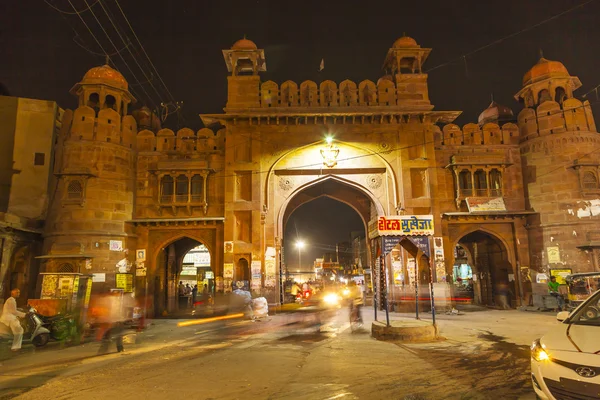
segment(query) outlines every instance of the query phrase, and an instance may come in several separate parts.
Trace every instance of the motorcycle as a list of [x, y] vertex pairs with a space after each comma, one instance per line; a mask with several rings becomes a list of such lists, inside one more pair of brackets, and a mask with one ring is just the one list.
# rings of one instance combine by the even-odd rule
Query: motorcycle
[[[30, 306], [29, 309], [24, 318], [20, 319], [21, 327], [22, 325], [24, 331], [23, 336], [23, 343], [32, 343], [34, 346], [39, 347], [45, 346], [48, 342], [50, 338], [50, 331], [44, 327], [44, 323], [38, 315], [36, 309]], [[12, 330], [8, 326], [0, 322], [0, 341], [12, 343], [13, 338]]]

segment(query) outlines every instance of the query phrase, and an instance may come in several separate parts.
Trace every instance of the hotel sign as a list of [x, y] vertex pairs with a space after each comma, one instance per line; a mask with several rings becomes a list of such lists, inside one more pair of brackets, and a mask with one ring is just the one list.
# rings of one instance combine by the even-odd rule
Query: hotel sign
[[400, 216], [380, 216], [377, 224], [379, 236], [432, 236], [434, 232], [433, 215], [404, 215]]

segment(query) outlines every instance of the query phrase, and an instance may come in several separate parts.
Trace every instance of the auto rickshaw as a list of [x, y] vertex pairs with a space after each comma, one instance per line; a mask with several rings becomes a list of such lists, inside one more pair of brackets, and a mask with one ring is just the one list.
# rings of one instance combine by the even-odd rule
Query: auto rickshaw
[[568, 291], [568, 306], [571, 310], [577, 307], [600, 288], [600, 272], [591, 272], [587, 273], [576, 273], [568, 275], [565, 279]]

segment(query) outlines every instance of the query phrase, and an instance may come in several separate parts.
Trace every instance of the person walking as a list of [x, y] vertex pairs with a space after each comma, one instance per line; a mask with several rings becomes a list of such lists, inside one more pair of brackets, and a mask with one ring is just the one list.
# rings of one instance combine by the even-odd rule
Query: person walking
[[2, 314], [0, 317], [0, 322], [4, 324], [10, 328], [13, 334], [13, 341], [11, 350], [15, 352], [21, 349], [24, 330], [21, 325], [19, 318], [23, 318], [26, 314], [17, 310], [17, 305], [16, 300], [20, 295], [20, 291], [17, 287], [11, 290], [11, 297], [8, 298], [4, 304]]

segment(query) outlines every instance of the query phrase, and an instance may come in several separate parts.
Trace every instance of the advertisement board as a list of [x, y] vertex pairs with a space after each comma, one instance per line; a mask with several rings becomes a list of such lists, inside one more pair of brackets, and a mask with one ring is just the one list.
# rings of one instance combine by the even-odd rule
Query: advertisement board
[[416, 235], [423, 236], [430, 236], [434, 234], [434, 230], [433, 215], [399, 215], [394, 216], [380, 216], [377, 225], [379, 236], [412, 236]]

